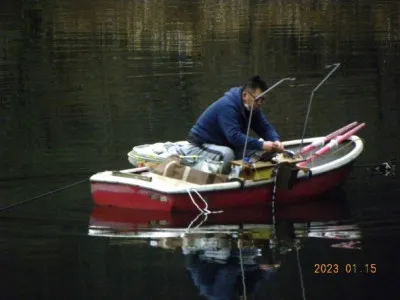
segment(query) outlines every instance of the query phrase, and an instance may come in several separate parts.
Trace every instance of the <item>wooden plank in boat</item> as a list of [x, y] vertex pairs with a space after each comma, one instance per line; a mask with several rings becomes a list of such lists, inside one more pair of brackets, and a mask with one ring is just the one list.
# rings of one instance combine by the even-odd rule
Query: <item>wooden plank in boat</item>
[[[274, 163], [267, 161], [269, 162], [263, 162], [259, 161], [255, 163], [255, 168], [260, 168], [273, 167], [278, 165]], [[242, 164], [242, 160], [235, 160], [231, 162], [234, 165], [241, 166]], [[244, 163], [243, 166], [246, 167], [247, 165], [248, 164]]]
[[152, 178], [150, 177], [137, 174], [131, 173], [126, 173], [118, 171], [112, 171], [112, 175], [115, 176], [127, 178], [137, 179], [150, 182], [152, 181]]

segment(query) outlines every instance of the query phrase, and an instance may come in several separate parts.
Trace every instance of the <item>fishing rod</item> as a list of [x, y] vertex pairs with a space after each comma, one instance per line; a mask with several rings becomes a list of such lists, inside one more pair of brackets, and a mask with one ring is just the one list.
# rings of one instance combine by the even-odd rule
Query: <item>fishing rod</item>
[[255, 101], [262, 97], [269, 92], [274, 88], [279, 85], [285, 81], [293, 81], [297, 79], [293, 77], [287, 77], [289, 78], [284, 78], [279, 81], [266, 90], [256, 97], [255, 96]]
[[303, 128], [302, 139], [301, 138], [300, 150], [303, 146], [303, 143], [306, 129], [310, 112], [311, 108], [312, 101], [314, 96], [314, 93], [321, 87], [323, 83], [325, 83], [328, 78], [339, 68], [340, 64], [341, 63], [336, 63], [329, 65], [325, 66], [326, 69], [330, 69], [333, 65], [334, 67], [328, 74], [312, 91], [309, 102], [306, 116], [305, 121]]
[[245, 157], [246, 153], [247, 144], [250, 128], [253, 110], [254, 104], [256, 101], [265, 95], [273, 89], [279, 85], [286, 81], [293, 81], [297, 79], [293, 77], [286, 77], [288, 78], [284, 78], [277, 82], [269, 88], [256, 97], [254, 99], [253, 103], [252, 103], [250, 112], [248, 125], [246, 135], [245, 143], [243, 152], [242, 163], [242, 168]]

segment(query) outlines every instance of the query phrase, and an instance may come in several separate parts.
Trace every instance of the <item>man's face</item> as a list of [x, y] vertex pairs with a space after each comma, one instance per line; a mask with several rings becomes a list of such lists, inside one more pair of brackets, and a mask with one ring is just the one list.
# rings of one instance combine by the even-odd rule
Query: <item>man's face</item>
[[242, 96], [244, 103], [249, 105], [249, 107], [250, 109], [254, 102], [254, 106], [253, 109], [255, 110], [260, 109], [260, 108], [262, 104], [265, 100], [264, 96], [254, 101], [255, 98], [262, 93], [261, 89], [258, 88], [255, 90], [246, 89], [243, 93], [243, 96]]

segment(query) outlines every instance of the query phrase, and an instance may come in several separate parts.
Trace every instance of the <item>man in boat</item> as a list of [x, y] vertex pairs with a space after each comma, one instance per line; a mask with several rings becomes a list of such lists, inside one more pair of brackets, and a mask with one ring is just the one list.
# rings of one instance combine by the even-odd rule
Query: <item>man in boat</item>
[[[261, 110], [261, 105], [265, 100], [264, 96], [256, 100], [254, 99], [268, 88], [264, 80], [258, 76], [254, 76], [248, 80], [244, 86], [231, 88], [220, 98], [209, 106], [200, 116], [195, 124], [191, 129], [189, 135], [188, 140], [190, 144], [185, 154], [187, 155], [198, 156], [213, 160], [218, 160], [223, 161], [223, 173], [229, 172], [230, 162], [235, 159], [242, 159], [244, 147], [246, 143], [246, 157], [250, 157], [258, 155], [264, 151], [271, 152], [280, 152], [284, 150], [278, 134]], [[246, 135], [250, 116], [250, 111], [254, 104], [251, 121], [251, 128], [261, 139], [254, 138]]]

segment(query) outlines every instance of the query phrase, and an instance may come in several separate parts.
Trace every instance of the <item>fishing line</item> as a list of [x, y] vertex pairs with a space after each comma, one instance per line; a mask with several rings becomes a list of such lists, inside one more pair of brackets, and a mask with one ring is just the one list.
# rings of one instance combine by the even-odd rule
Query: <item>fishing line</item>
[[249, 134], [250, 130], [251, 121], [252, 117], [253, 109], [255, 101], [255, 99], [254, 99], [252, 104], [250, 112], [248, 125], [247, 129], [245, 142], [243, 152], [242, 163], [241, 167], [242, 166], [243, 169], [243, 165], [246, 154], [246, 151], [248, 139]]
[[64, 186], [55, 190], [51, 191], [48, 192], [34, 197], [17, 203], [8, 206], [2, 207], [0, 207], [0, 212], [4, 211], [8, 209], [22, 205], [29, 202], [43, 198], [47, 196], [52, 195], [58, 192], [60, 192], [69, 188], [80, 184], [88, 181], [90, 179], [84, 179], [66, 186]]

